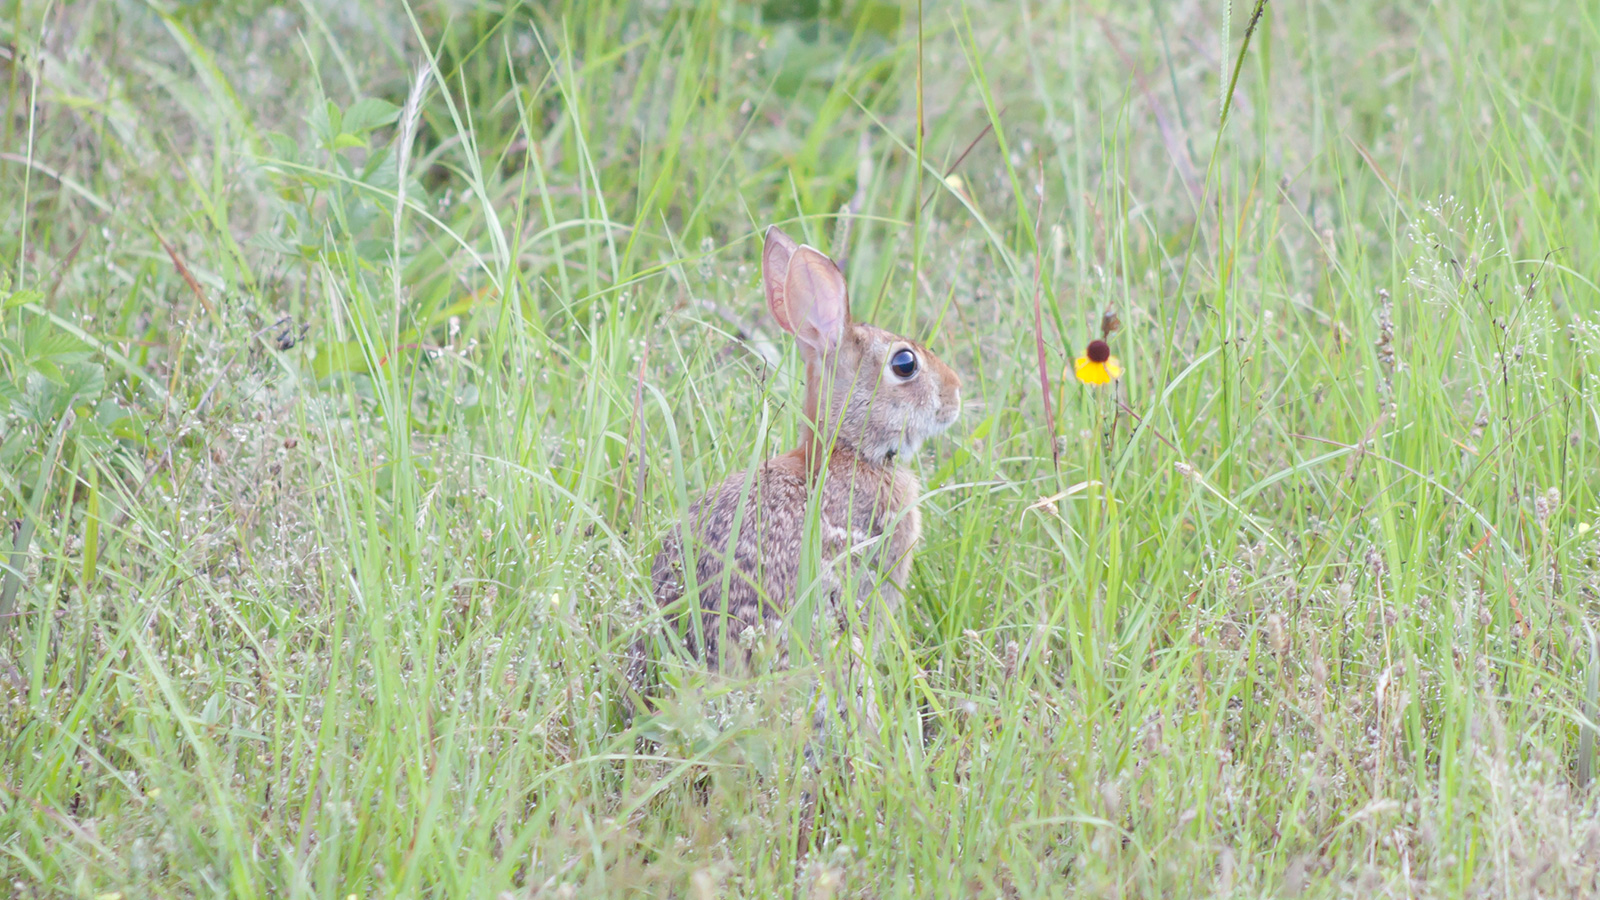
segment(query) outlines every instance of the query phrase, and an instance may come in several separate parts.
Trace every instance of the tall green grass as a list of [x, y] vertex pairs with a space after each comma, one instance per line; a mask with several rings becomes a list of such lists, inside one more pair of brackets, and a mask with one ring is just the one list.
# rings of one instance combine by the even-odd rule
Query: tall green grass
[[[1543, 896], [1593, 894], [1600, 863], [1593, 757], [1599, 403], [1589, 370], [1600, 353], [1596, 141], [1600, 17], [1583, 3], [1306, 3], [1227, 11], [1219, 4], [565, 3], [529, 4], [12, 3], [0, 14], [0, 306], [0, 613], [0, 876], [17, 896], [1061, 896]], [[756, 281], [760, 234], [772, 222], [845, 260], [856, 315], [925, 340], [963, 375], [970, 411], [920, 455], [925, 539], [904, 608], [875, 663], [881, 730], [847, 730], [809, 765], [808, 671], [733, 681], [672, 660], [661, 714], [630, 724], [620, 708], [622, 652], [653, 619], [646, 574], [658, 538], [702, 488], [797, 439], [797, 355], [765, 318]], [[1110, 390], [1072, 382], [1069, 365], [1111, 309], [1125, 377]]]

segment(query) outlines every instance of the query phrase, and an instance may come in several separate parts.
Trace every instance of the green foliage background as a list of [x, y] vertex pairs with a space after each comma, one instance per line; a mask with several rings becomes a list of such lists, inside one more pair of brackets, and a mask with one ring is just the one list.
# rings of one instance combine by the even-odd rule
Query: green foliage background
[[[1596, 394], [1600, 15], [1590, 3], [1416, 3], [1144, 4], [806, 2], [268, 3], [9, 0], [0, 12], [0, 516], [0, 881], [18, 896], [1062, 896], [1560, 896], [1593, 894], [1600, 851], [1593, 780], [1600, 403]], [[875, 662], [880, 733], [848, 729], [808, 767], [810, 669], [733, 681], [672, 663], [670, 701], [643, 736], [617, 706], [619, 651], [654, 622], [643, 602], [655, 541], [698, 491], [796, 438], [798, 361], [766, 320], [755, 281], [759, 238], [772, 222], [845, 260], [856, 315], [925, 341], [964, 375], [969, 412], [921, 455], [925, 541], [904, 611]], [[1060, 377], [1112, 309], [1125, 378], [1096, 391]]]

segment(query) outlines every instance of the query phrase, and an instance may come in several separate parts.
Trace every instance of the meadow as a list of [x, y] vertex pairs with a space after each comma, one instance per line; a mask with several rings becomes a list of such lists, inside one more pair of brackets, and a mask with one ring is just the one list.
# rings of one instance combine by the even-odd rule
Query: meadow
[[[1600, 796], [1594, 787], [1600, 593], [1600, 301], [1600, 6], [1555, 0], [1074, 3], [892, 0], [413, 0], [0, 0], [0, 886], [16, 898], [315, 897], [1568, 897], [1600, 893]], [[799, 355], [766, 314], [758, 281], [761, 235], [771, 222], [842, 260], [856, 316], [923, 341], [963, 376], [964, 416], [918, 454], [924, 538], [904, 604], [871, 662], [878, 727], [813, 730], [806, 706], [828, 660], [738, 678], [713, 676], [654, 637], [663, 672], [660, 709], [631, 719], [621, 703], [625, 648], [664, 629], [648, 598], [650, 558], [696, 494], [798, 438]], [[1123, 377], [1102, 388], [1074, 379], [1072, 361], [1108, 327]]]

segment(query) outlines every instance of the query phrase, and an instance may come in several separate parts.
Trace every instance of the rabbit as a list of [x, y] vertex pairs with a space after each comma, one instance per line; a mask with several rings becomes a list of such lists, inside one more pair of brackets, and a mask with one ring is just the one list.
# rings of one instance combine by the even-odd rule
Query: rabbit
[[[686, 646], [712, 670], [751, 662], [740, 636], [758, 625], [779, 633], [795, 600], [816, 590], [839, 625], [881, 617], [895, 608], [906, 585], [922, 526], [916, 504], [922, 488], [915, 473], [894, 463], [954, 423], [961, 409], [960, 379], [951, 368], [918, 343], [850, 318], [844, 275], [829, 257], [770, 226], [766, 232], [761, 265], [766, 304], [775, 322], [797, 340], [805, 366], [805, 418], [799, 447], [760, 463], [747, 487], [747, 472], [730, 477], [693, 502], [683, 524], [669, 531], [651, 565], [653, 600], [662, 607], [678, 607], [675, 625], [687, 633]], [[800, 585], [802, 546], [811, 503], [820, 505], [821, 585]], [[640, 700], [647, 648], [641, 639], [630, 652], [628, 677]], [[684, 608], [684, 558], [694, 559], [700, 614]], [[775, 665], [788, 667], [788, 646], [780, 642]], [[736, 523], [739, 531], [731, 556], [733, 572], [724, 571]], [[868, 611], [875, 592], [883, 603]]]

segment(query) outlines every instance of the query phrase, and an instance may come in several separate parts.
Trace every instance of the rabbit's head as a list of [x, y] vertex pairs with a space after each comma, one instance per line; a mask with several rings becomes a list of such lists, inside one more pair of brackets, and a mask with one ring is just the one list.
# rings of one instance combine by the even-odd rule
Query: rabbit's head
[[914, 453], [924, 440], [945, 430], [960, 414], [960, 381], [955, 372], [920, 344], [884, 330], [850, 320], [844, 277], [835, 263], [816, 249], [798, 244], [774, 226], [767, 229], [762, 263], [763, 283], [770, 312], [779, 325], [797, 339], [806, 367], [806, 418], [811, 434], [806, 447], [808, 455], [817, 458], [817, 451], [828, 446], [847, 448], [873, 464], [886, 464], [896, 455]]

